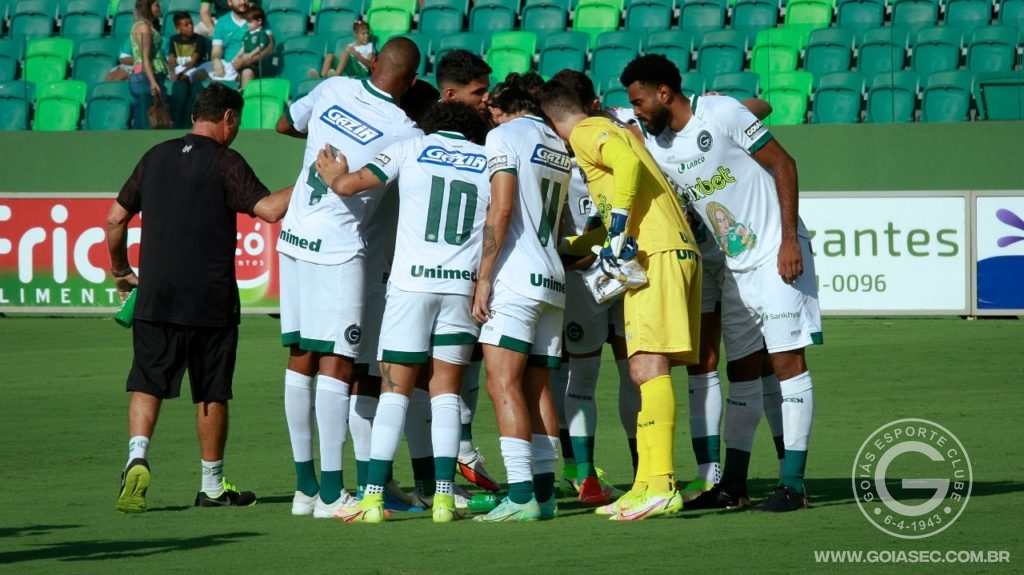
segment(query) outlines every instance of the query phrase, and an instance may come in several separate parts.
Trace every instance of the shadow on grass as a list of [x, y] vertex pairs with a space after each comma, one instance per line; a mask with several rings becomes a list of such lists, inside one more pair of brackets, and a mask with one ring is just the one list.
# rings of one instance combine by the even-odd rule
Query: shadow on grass
[[164, 538], [148, 540], [99, 540], [73, 541], [39, 546], [35, 549], [10, 552], [0, 552], [0, 565], [37, 560], [83, 561], [104, 561], [114, 559], [137, 558], [166, 553], [207, 548], [231, 543], [241, 539], [263, 535], [256, 532], [234, 532], [187, 538]]
[[82, 527], [82, 525], [32, 525], [21, 527], [4, 527], [0, 528], [0, 539], [11, 537], [15, 537], [37, 535], [45, 535], [57, 530], [68, 529], [73, 529]]

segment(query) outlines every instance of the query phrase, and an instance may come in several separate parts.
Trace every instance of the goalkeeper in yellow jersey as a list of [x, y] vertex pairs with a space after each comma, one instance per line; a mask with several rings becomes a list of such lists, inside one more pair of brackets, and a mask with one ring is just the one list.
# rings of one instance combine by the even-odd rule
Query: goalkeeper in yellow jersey
[[[574, 153], [609, 236], [599, 256], [613, 266], [620, 260], [634, 258], [646, 270], [648, 284], [626, 292], [624, 302], [625, 334], [631, 379], [640, 387], [641, 403], [637, 427], [638, 468], [633, 488], [617, 501], [596, 511], [618, 520], [634, 520], [681, 511], [683, 502], [674, 482], [673, 444], [676, 406], [670, 372], [673, 365], [690, 365], [698, 360], [700, 308], [700, 255], [676, 195], [642, 142], [622, 125], [604, 116], [589, 117], [572, 90], [555, 80], [544, 85], [539, 98], [543, 112]], [[583, 235], [576, 242], [588, 241]]]

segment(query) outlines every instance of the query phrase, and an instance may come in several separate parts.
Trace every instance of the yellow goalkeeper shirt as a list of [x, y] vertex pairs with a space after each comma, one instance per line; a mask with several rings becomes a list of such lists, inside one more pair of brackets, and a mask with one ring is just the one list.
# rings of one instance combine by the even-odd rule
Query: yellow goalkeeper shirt
[[640, 250], [649, 254], [672, 250], [687, 250], [700, 254], [673, 189], [644, 145], [626, 128], [605, 117], [590, 117], [577, 125], [570, 134], [570, 142], [594, 203], [606, 227], [610, 225], [611, 208], [629, 209], [629, 215], [625, 234], [636, 238]]

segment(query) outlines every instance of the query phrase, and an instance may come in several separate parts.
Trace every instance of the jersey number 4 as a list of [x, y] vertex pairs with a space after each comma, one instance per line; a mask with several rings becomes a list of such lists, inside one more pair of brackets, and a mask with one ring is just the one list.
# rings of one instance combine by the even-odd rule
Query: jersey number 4
[[[468, 240], [473, 229], [478, 198], [476, 185], [464, 181], [454, 180], [447, 182], [444, 178], [433, 176], [432, 180], [424, 239], [428, 242], [436, 243], [439, 239], [441, 226], [442, 212], [446, 212], [443, 237], [445, 242], [451, 245], [460, 246]], [[447, 186], [448, 194], [444, 193]]]

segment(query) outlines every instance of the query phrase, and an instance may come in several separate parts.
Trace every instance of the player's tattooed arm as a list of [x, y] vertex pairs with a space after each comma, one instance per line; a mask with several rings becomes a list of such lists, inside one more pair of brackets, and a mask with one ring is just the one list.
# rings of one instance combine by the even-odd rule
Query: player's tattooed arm
[[492, 224], [485, 224], [483, 230], [483, 251], [482, 253], [483, 257], [487, 257], [497, 252], [497, 243], [495, 237], [495, 226]]

